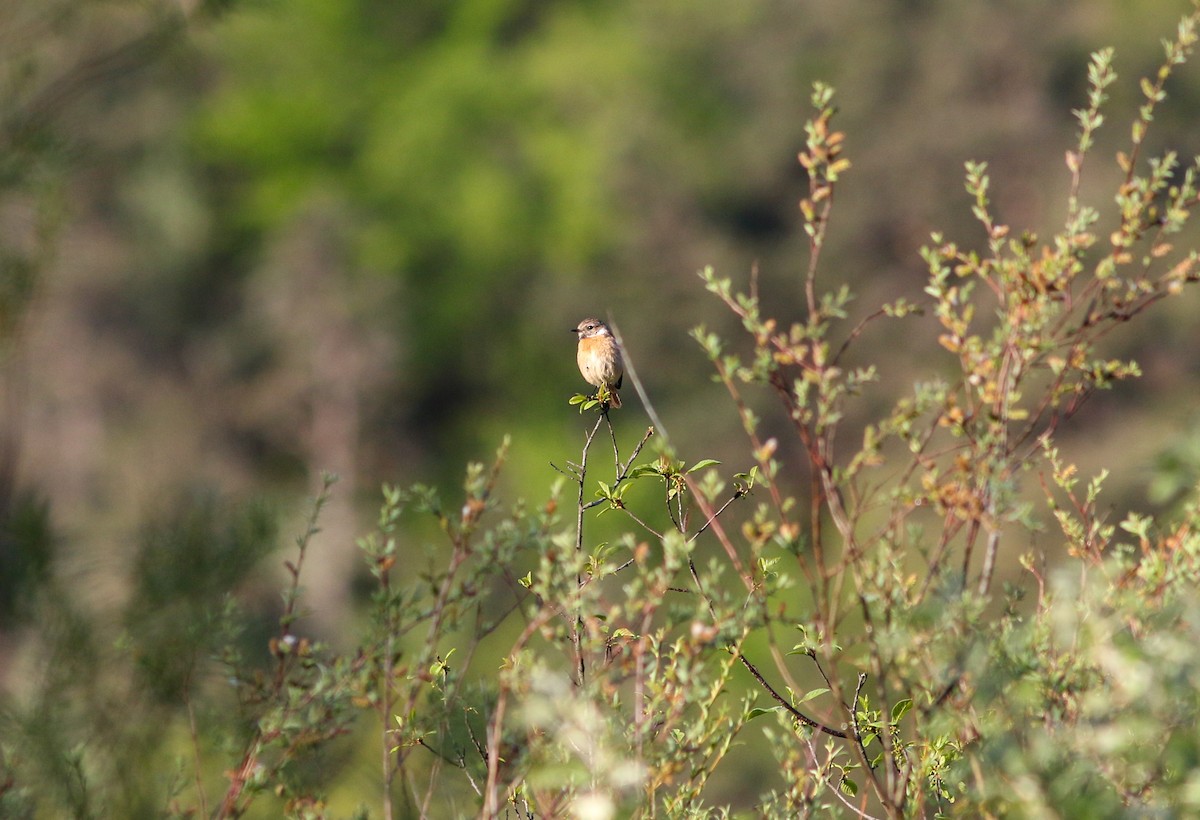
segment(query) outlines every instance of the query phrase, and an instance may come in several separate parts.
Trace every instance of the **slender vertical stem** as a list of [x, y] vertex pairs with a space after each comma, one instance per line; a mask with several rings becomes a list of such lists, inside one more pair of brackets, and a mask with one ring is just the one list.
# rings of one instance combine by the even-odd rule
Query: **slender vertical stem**
[[[576, 541], [577, 555], [581, 557], [583, 553], [584, 514], [586, 507], [584, 497], [585, 493], [588, 455], [592, 443], [602, 423], [608, 416], [605, 412], [598, 416], [595, 424], [587, 435], [581, 458], [576, 475], [578, 490]], [[577, 611], [571, 636], [576, 668], [578, 675], [576, 682], [579, 687], [583, 685], [586, 673], [586, 665], [582, 648], [582, 614]], [[582, 588], [584, 581], [583, 576], [577, 573], [577, 588]]]
[[617, 480], [621, 477], [622, 469], [619, 454], [619, 450], [614, 430], [607, 409], [602, 412], [602, 416], [607, 425], [613, 447], [614, 454], [615, 470], [614, 474]]
[[[190, 673], [186, 685], [184, 703], [186, 710], [195, 765], [194, 779], [200, 810], [202, 816], [209, 816], [207, 798], [202, 779], [200, 745], [192, 695], [192, 677]], [[0, 795], [4, 790], [0, 788]]]
[[[394, 630], [389, 623], [388, 634], [385, 640], [385, 655], [382, 666], [382, 698], [380, 718], [382, 723], [381, 758], [383, 781], [382, 809], [385, 820], [393, 820], [392, 787], [395, 770], [392, 764], [390, 746], [391, 731], [390, 724], [394, 700], [393, 685]], [[381, 574], [381, 585], [386, 593], [389, 585], [389, 577], [386, 571]], [[387, 601], [386, 594], [383, 600]]]

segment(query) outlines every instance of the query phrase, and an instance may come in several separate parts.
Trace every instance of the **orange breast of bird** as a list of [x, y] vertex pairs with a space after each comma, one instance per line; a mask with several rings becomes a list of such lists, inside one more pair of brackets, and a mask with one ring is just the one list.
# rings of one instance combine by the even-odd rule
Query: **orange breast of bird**
[[586, 380], [596, 386], [603, 384], [612, 385], [619, 377], [617, 360], [612, 340], [601, 337], [580, 339], [578, 354], [578, 365]]

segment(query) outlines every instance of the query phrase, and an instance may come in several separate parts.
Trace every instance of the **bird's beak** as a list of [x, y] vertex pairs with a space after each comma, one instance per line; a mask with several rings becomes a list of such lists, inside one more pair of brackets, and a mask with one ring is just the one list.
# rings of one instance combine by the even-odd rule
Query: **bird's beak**
[[570, 328], [569, 331], [570, 332], [575, 333], [579, 333], [578, 328]]

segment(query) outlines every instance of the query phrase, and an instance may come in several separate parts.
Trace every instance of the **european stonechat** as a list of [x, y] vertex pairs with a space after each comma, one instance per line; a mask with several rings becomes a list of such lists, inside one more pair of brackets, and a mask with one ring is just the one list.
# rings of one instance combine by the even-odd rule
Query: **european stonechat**
[[606, 389], [608, 394], [608, 404], [613, 408], [621, 408], [621, 402], [617, 390], [621, 387], [623, 376], [623, 359], [615, 338], [605, 323], [595, 318], [586, 318], [571, 330], [578, 335], [577, 363], [584, 378], [588, 383], [598, 388]]

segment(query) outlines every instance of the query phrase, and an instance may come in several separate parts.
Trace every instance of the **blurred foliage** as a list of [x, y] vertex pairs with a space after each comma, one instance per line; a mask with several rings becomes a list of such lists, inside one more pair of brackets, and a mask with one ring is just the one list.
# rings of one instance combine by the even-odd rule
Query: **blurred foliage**
[[[346, 213], [342, 251], [350, 278], [378, 275], [400, 278], [393, 302], [368, 306], [399, 325], [404, 346], [396, 388], [412, 396], [410, 423], [423, 436], [449, 431], [446, 441], [478, 440], [478, 407], [486, 402], [540, 424], [554, 416], [554, 381], [529, 377], [546, 369], [566, 376], [557, 331], [574, 312], [623, 300], [667, 304], [674, 286], [656, 295], [657, 282], [678, 277], [639, 261], [633, 271], [615, 272], [652, 204], [644, 196], [707, 200], [730, 186], [737, 169], [717, 160], [739, 122], [741, 87], [722, 80], [716, 55], [704, 53], [730, 26], [748, 28], [756, 14], [713, 3], [703, 16], [591, 4], [471, 3], [443, 6], [359, 2], [330, 7], [316, 2], [264, 7], [229, 17], [213, 34], [223, 66], [220, 85], [204, 104], [197, 130], [198, 155], [212, 164], [222, 185], [214, 194], [223, 234], [253, 233], [266, 243], [312, 206]], [[682, 24], [689, 36], [659, 42], [672, 23]], [[584, 291], [567, 298], [565, 287]]]
[[1186, 500], [1193, 489], [1200, 485], [1200, 427], [1195, 416], [1188, 416], [1172, 442], [1172, 446], [1159, 452], [1152, 465], [1152, 477], [1147, 487], [1147, 495], [1150, 501], [1161, 507], [1174, 506]]
[[[742, 464], [741, 419], [685, 332], [698, 323], [723, 336], [743, 323], [701, 298], [694, 270], [753, 272], [761, 303], [781, 318], [803, 315], [803, 215], [797, 211], [806, 94], [814, 78], [836, 84], [856, 172], [838, 187], [838, 212], [823, 250], [823, 265], [870, 306], [919, 292], [928, 274], [917, 251], [934, 227], [965, 239], [982, 235], [959, 191], [963, 160], [988, 159], [996, 218], [1049, 236], [1070, 187], [1061, 161], [1087, 93], [1086, 54], [1112, 43], [1123, 80], [1154, 73], [1181, 2], [978, 2], [627, 2], [220, 0], [12, 0], [0, 5], [0, 664], [0, 815], [28, 816], [40, 805], [71, 816], [151, 814], [192, 786], [192, 755], [246, 747], [274, 690], [253, 676], [271, 664], [224, 657], [250, 670], [237, 710], [212, 676], [192, 677], [221, 646], [253, 656], [275, 633], [278, 602], [254, 568], [298, 512], [293, 500], [327, 468], [344, 476], [314, 547], [313, 589], [359, 590], [359, 604], [379, 615], [349, 544], [364, 527], [363, 499], [381, 480], [423, 474], [440, 486], [506, 432], [515, 441], [498, 485], [515, 496], [542, 497], [552, 460], [573, 449], [578, 418], [566, 401], [579, 388], [568, 330], [583, 314], [611, 314], [678, 450]], [[1105, 357], [1138, 360], [1146, 378], [1094, 400], [1061, 445], [1083, 472], [1119, 463], [1106, 495], [1115, 509], [1184, 502], [1196, 478], [1193, 436], [1186, 434], [1197, 377], [1194, 295], [1156, 306], [1160, 319], [1096, 341]], [[890, 323], [847, 352], [847, 368], [877, 364], [881, 387], [904, 391], [934, 358], [905, 323]], [[1200, 86], [1191, 67], [1171, 80], [1172, 106], [1157, 111], [1145, 152], [1199, 154], [1194, 117]], [[320, 767], [297, 747], [274, 759], [294, 795], [321, 779], [313, 772], [361, 769], [359, 735], [319, 746]], [[1108, 202], [1122, 172], [1110, 159], [1129, 136], [1122, 121], [1100, 129], [1081, 197]], [[767, 393], [744, 397], [783, 459], [803, 456]], [[440, 526], [422, 517], [396, 529], [403, 570], [417, 577], [417, 552]], [[846, 408], [845, 431], [892, 411], [883, 388]], [[468, 749], [482, 721], [436, 721], [440, 747]], [[215, 733], [195, 741], [175, 707], [190, 696]], [[1112, 108], [1130, 112], [1144, 101], [1134, 81], [1112, 86]], [[639, 436], [646, 422], [636, 408], [614, 420], [621, 439]], [[531, 695], [545, 701], [540, 727], [560, 720], [547, 677]], [[471, 715], [495, 708], [495, 691], [468, 686]], [[162, 751], [185, 758], [175, 779], [147, 761]], [[598, 540], [619, 540], [624, 528], [610, 515], [593, 523]], [[226, 783], [215, 769], [197, 777], [201, 796]], [[641, 481], [621, 500], [635, 508], [653, 495]], [[314, 649], [302, 670], [308, 686], [326, 657]], [[322, 690], [339, 717], [350, 693]], [[1040, 759], [1081, 772], [1053, 746]], [[797, 493], [807, 479], [785, 473], [779, 487]], [[427, 574], [452, 550], [429, 547]], [[1176, 244], [1194, 247], [1195, 228], [1185, 226]], [[670, 516], [658, 510], [645, 523], [665, 527]], [[1021, 571], [1004, 555], [999, 578]], [[1110, 212], [1096, 232], [1118, 228]]]
[[133, 588], [125, 613], [128, 645], [139, 671], [139, 683], [163, 703], [178, 703], [192, 683], [196, 665], [217, 654], [228, 637], [220, 627], [224, 599], [246, 583], [257, 564], [277, 546], [275, 515], [260, 505], [250, 505], [244, 510], [228, 510], [209, 492], [185, 494], [161, 515], [161, 520], [147, 522], [132, 568]]
[[29, 617], [39, 588], [49, 580], [56, 538], [51, 529], [49, 504], [44, 500], [25, 490], [18, 495], [0, 499], [0, 628], [11, 629], [15, 621]]

